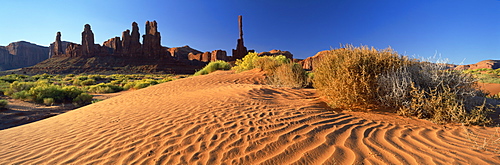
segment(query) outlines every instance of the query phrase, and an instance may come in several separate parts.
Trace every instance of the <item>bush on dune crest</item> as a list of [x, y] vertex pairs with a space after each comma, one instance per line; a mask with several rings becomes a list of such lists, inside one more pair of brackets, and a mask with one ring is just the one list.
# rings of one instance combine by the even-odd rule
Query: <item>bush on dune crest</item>
[[307, 86], [307, 77], [305, 72], [300, 64], [292, 63], [289, 59], [282, 55], [274, 56], [258, 56], [258, 53], [251, 52], [243, 58], [236, 61], [236, 66], [232, 68], [234, 70], [238, 72], [258, 68], [266, 73], [266, 79], [270, 85], [274, 85], [280, 87], [286, 87], [299, 88]]
[[231, 67], [229, 63], [221, 60], [217, 60], [219, 61], [215, 61], [211, 62], [208, 64], [202, 69], [196, 72], [194, 75], [195, 76], [208, 74], [217, 70], [227, 70], [231, 69]]
[[487, 116], [491, 111], [484, 100], [485, 94], [476, 87], [476, 81], [472, 76], [456, 71], [447, 71], [445, 65], [421, 61], [401, 56], [391, 49], [378, 50], [364, 46], [356, 47], [347, 44], [344, 48], [331, 51], [315, 64], [314, 77], [314, 86], [328, 101], [329, 105], [334, 108], [353, 109], [359, 108], [363, 109], [380, 108], [396, 108], [399, 115], [412, 116], [428, 119], [438, 123], [456, 122], [470, 124], [488, 124], [492, 120]]

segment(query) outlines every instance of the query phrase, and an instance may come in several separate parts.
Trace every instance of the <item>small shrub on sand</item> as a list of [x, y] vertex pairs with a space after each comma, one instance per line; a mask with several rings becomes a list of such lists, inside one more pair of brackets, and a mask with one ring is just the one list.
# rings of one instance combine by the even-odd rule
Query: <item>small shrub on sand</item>
[[195, 76], [208, 74], [217, 70], [227, 70], [231, 69], [230, 63], [220, 60], [212, 62], [211, 62], [208, 64], [202, 69], [198, 71], [194, 74]]
[[476, 80], [470, 75], [457, 71], [447, 71], [445, 65], [437, 63], [423, 62], [399, 55], [391, 49], [378, 50], [364, 46], [355, 48], [351, 45], [346, 45], [344, 49], [333, 50], [319, 61], [315, 65], [313, 85], [328, 101], [329, 105], [334, 108], [353, 109], [359, 108], [363, 109], [380, 108], [396, 108], [399, 115], [412, 116], [428, 119], [438, 123], [456, 122], [468, 124], [487, 124], [491, 122], [489, 105], [484, 100], [485, 94], [476, 87]]
[[123, 87], [122, 87], [118, 85], [114, 85], [110, 83], [102, 83], [95, 85], [91, 86], [88, 88], [88, 92], [95, 93], [113, 93], [118, 92], [123, 90]]
[[93, 96], [86, 93], [81, 93], [81, 94], [77, 96], [77, 97], [73, 99], [73, 103], [76, 105], [81, 106], [87, 105], [92, 103], [93, 97]]
[[1, 109], [5, 108], [8, 104], [8, 101], [6, 100], [1, 99], [0, 102], [0, 109]]
[[242, 59], [236, 61], [236, 66], [231, 69], [238, 71], [239, 72], [256, 68], [260, 69], [266, 73], [266, 77], [269, 84], [282, 87], [290, 87], [299, 88], [307, 86], [307, 76], [301, 65], [295, 63], [291, 63], [290, 59], [289, 59], [282, 55], [274, 56], [259, 56], [255, 53], [251, 52]]
[[44, 98], [43, 101], [44, 104], [48, 106], [53, 105], [55, 102], [56, 101], [52, 98]]
[[297, 88], [301, 88], [307, 86], [307, 78], [306, 73], [303, 69], [301, 65], [296, 63], [287, 63], [279, 66], [273, 71], [271, 75], [268, 76], [268, 80], [270, 84], [277, 86], [281, 86]]

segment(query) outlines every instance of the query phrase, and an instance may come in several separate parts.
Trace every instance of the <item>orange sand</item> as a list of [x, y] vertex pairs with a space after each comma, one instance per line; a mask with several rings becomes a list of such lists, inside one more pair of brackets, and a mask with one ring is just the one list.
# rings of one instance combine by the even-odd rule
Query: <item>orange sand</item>
[[489, 95], [494, 95], [500, 93], [500, 84], [484, 83], [479, 83], [479, 87], [484, 90], [489, 92], [491, 94]]
[[[354, 112], [338, 113], [325, 108], [313, 89], [273, 88], [262, 84], [263, 74], [256, 71], [251, 71], [237, 74], [227, 71], [223, 72], [219, 71], [209, 75], [193, 77], [174, 81], [131, 92], [44, 120], [0, 131], [0, 164], [200, 164], [351, 164], [500, 164], [500, 152], [498, 146], [486, 145], [485, 151], [476, 144], [483, 144], [483, 138], [491, 139], [498, 128], [465, 127], [451, 125], [441, 126], [422, 120], [404, 118], [392, 115]], [[467, 130], [471, 131], [475, 134], [467, 134]]]

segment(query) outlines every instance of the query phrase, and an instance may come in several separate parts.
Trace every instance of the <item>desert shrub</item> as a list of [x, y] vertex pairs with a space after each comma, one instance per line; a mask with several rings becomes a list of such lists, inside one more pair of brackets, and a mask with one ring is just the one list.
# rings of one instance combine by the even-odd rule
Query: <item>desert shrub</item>
[[93, 79], [87, 79], [82, 81], [78, 84], [82, 86], [95, 85], [96, 83], [97, 82]]
[[43, 101], [44, 104], [50, 106], [48, 105], [53, 105], [55, 102], [56, 101], [52, 98], [44, 98]]
[[314, 86], [328, 101], [329, 105], [335, 108], [396, 108], [399, 115], [412, 116], [428, 119], [438, 123], [457, 122], [469, 124], [487, 124], [492, 121], [487, 115], [492, 111], [484, 100], [485, 94], [477, 88], [475, 78], [462, 72], [445, 70], [446, 66], [440, 63], [433, 63], [407, 58], [399, 55], [390, 49], [377, 50], [373, 48], [369, 49], [365, 46], [357, 47], [346, 45], [344, 49], [333, 50], [315, 65], [314, 76]]
[[150, 86], [151, 84], [147, 82], [137, 82], [134, 86], [133, 88], [136, 89], [140, 89]]
[[301, 65], [296, 63], [287, 63], [279, 66], [272, 71], [274, 73], [266, 77], [271, 85], [288, 87], [299, 88], [305, 87], [307, 84], [307, 78], [305, 70], [303, 70]]
[[15, 93], [11, 96], [15, 99], [19, 99], [31, 101], [34, 101], [41, 104], [44, 103], [46, 98], [51, 98], [55, 101], [53, 102], [56, 103], [70, 102], [76, 97], [82, 93], [83, 93], [83, 91], [73, 86], [66, 86], [64, 87], [56, 85], [48, 85], [44, 84], [46, 85], [39, 85], [32, 88], [27, 91], [25, 90], [18, 92]]
[[11, 94], [12, 98], [16, 99], [27, 100], [32, 100], [32, 96], [31, 98], [28, 92], [28, 91], [21, 91]]
[[73, 99], [73, 102], [75, 105], [82, 106], [92, 103], [92, 100], [93, 96], [86, 93], [81, 93], [81, 94], [77, 96], [77, 97]]
[[235, 65], [232, 69], [236, 71], [237, 72], [245, 71], [246, 70], [250, 70], [255, 68], [254, 63], [258, 58], [258, 54], [254, 52], [249, 52], [248, 54], [241, 59], [237, 59], [235, 63], [236, 67]]
[[275, 69], [284, 64], [286, 64], [290, 63], [290, 60], [284, 56], [283, 55], [280, 55], [276, 56], [262, 56], [255, 59], [254, 58], [253, 64], [254, 68], [258, 68], [264, 71], [269, 75], [271, 75], [274, 73]]
[[313, 81], [315, 87], [321, 94], [325, 96], [331, 106], [337, 108], [345, 108], [350, 109], [354, 107], [370, 108], [377, 105], [377, 76], [393, 68], [397, 68], [410, 61], [405, 58], [400, 56], [390, 48], [378, 51], [374, 48], [369, 48], [365, 46], [359, 47], [354, 47], [351, 45], [347, 45], [342, 49], [332, 50], [320, 60], [316, 61], [314, 73], [315, 77]]
[[227, 70], [231, 69], [231, 67], [229, 63], [221, 60], [217, 60], [219, 61], [215, 61], [211, 62], [205, 66], [205, 67], [198, 71], [193, 75], [197, 76], [198, 75], [202, 75], [207, 74], [213, 72], [217, 70]]
[[114, 85], [110, 83], [99, 83], [101, 84], [94, 85], [89, 87], [88, 91], [92, 93], [113, 93], [118, 92], [123, 90], [123, 87], [116, 85]]
[[5, 108], [8, 104], [8, 101], [3, 99], [0, 99], [0, 109], [1, 109]]
[[123, 90], [128, 90], [132, 88], [136, 85], [136, 82], [132, 81], [128, 81], [130, 82], [126, 82], [123, 87], [125, 89]]
[[96, 81], [102, 80], [105, 78], [101, 75], [96, 74], [94, 75], [88, 75], [88, 79], [94, 79]]

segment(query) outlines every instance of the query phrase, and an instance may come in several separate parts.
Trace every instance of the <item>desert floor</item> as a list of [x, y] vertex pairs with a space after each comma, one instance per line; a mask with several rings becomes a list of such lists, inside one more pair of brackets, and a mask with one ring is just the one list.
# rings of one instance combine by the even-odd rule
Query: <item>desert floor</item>
[[186, 78], [130, 92], [87, 106], [39, 121], [7, 129], [0, 130], [0, 164], [223, 164], [420, 164], [500, 164], [500, 127], [488, 127], [452, 125], [438, 125], [425, 120], [405, 118], [386, 112], [337, 112], [326, 107], [314, 89], [275, 88], [262, 84], [264, 76], [261, 72], [254, 70], [236, 74], [230, 71], [219, 71], [208, 75]]

